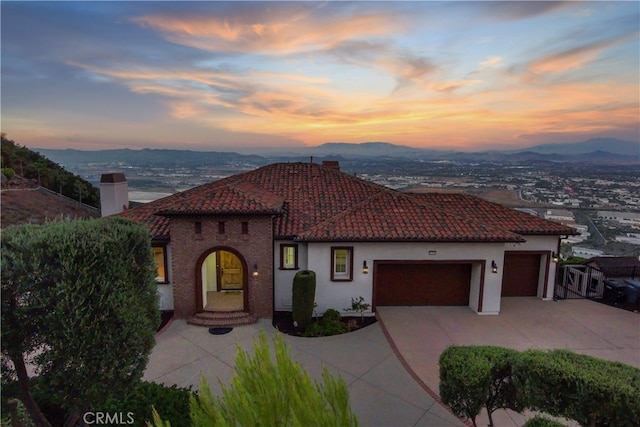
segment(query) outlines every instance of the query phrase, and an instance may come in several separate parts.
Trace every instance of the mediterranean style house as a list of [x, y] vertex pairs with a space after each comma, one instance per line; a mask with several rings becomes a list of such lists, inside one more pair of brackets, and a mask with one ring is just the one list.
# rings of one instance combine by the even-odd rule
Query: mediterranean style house
[[[468, 195], [436, 193], [418, 194], [399, 192], [341, 172], [337, 162], [309, 163], [276, 163], [200, 186], [118, 214], [149, 226], [158, 269], [158, 284], [163, 309], [173, 309], [175, 316], [201, 325], [239, 324], [273, 316], [274, 311], [291, 311], [292, 283], [297, 270], [309, 269], [317, 273], [316, 300], [319, 315], [331, 307], [340, 311], [361, 295], [371, 306], [369, 316], [380, 306], [452, 305], [467, 306], [478, 314], [499, 314], [502, 297], [534, 296], [543, 299], [553, 298], [557, 256], [561, 237], [577, 233], [572, 228]], [[116, 185], [120, 179], [106, 178], [104, 183]]]

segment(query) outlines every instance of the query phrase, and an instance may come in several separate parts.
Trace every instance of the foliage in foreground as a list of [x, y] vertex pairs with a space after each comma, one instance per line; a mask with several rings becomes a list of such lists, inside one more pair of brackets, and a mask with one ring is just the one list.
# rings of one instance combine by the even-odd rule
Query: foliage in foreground
[[[514, 350], [487, 346], [453, 347], [444, 350], [440, 358], [440, 394], [444, 403], [449, 405], [454, 414], [472, 420], [475, 426], [475, 418], [485, 406], [492, 426], [491, 411], [500, 408], [508, 408], [520, 412], [524, 409], [539, 411], [558, 417], [572, 419], [585, 426], [640, 426], [640, 369], [617, 362], [608, 361], [563, 350], [546, 351], [530, 350], [521, 353]], [[535, 420], [532, 425], [548, 425], [541, 421]]]
[[193, 394], [191, 390], [187, 388], [181, 388], [174, 385], [170, 387], [165, 385], [146, 381], [141, 381], [136, 387], [134, 391], [125, 398], [113, 398], [100, 408], [101, 412], [118, 413], [132, 413], [135, 423], [129, 425], [143, 427], [147, 425], [152, 419], [154, 409], [158, 412], [160, 417], [169, 422], [172, 427], [190, 427], [191, 423], [188, 417], [184, 416], [190, 411], [190, 399]]
[[511, 409], [519, 412], [524, 409], [523, 396], [516, 387], [514, 383], [512, 363], [519, 352], [510, 349], [492, 346], [451, 346], [440, 355], [440, 392], [443, 402], [450, 406], [453, 413], [458, 416], [468, 418], [476, 426], [475, 418], [484, 407], [487, 411], [490, 425], [493, 425], [492, 414], [496, 409]]
[[622, 363], [608, 361], [564, 350], [543, 351], [537, 350], [529, 350], [520, 354], [515, 363], [514, 369], [516, 374], [521, 380], [529, 408], [543, 411], [551, 415], [572, 419], [583, 425], [604, 425], [627, 426], [640, 425], [640, 369]]
[[2, 353], [11, 360], [20, 386], [20, 398], [38, 425], [48, 425], [33, 398], [25, 366], [27, 359], [37, 367], [43, 393], [55, 396], [59, 404], [69, 415], [68, 424], [74, 424], [84, 412], [104, 403], [112, 396], [125, 396], [134, 389], [142, 376], [155, 341], [154, 336], [159, 320], [154, 265], [147, 228], [119, 218], [112, 219], [84, 220], [12, 227], [3, 231], [1, 238], [2, 252]]
[[[254, 352], [251, 356], [239, 347], [235, 363], [235, 373], [229, 386], [222, 385], [222, 396], [213, 396], [208, 384], [202, 379], [197, 398], [191, 397], [191, 420], [193, 425], [222, 427], [227, 426], [308, 426], [357, 426], [358, 422], [349, 405], [349, 397], [346, 385], [342, 378], [336, 379], [323, 367], [322, 382], [312, 381], [306, 371], [296, 362], [291, 359], [290, 352], [279, 333], [274, 339], [274, 360], [265, 334], [263, 332], [254, 344]], [[156, 427], [167, 426], [166, 422], [157, 417], [153, 421]]]

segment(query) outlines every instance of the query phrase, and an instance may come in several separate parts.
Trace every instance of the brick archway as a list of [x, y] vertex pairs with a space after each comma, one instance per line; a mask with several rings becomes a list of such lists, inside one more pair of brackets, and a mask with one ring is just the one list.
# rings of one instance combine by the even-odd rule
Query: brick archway
[[236, 256], [242, 265], [242, 277], [243, 307], [242, 311], [246, 312], [250, 312], [249, 301], [248, 270], [246, 259], [239, 251], [234, 248], [227, 246], [216, 246], [206, 250], [201, 254], [196, 263], [195, 269], [196, 287], [195, 285], [196, 299], [196, 312], [203, 312], [203, 283], [202, 270], [203, 264], [210, 255], [217, 252], [229, 252]]

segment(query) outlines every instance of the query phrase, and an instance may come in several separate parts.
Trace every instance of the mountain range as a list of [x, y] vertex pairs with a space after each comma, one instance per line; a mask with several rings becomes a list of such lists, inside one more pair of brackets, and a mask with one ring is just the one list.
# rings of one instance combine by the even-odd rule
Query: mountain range
[[361, 159], [392, 160], [399, 159], [429, 161], [488, 162], [518, 163], [535, 161], [550, 162], [620, 163], [631, 164], [640, 164], [640, 143], [609, 138], [598, 138], [576, 143], [544, 144], [517, 150], [493, 150], [469, 152], [423, 149], [383, 142], [348, 143], [338, 142], [330, 142], [317, 146], [291, 150], [285, 153], [274, 153], [267, 155], [246, 155], [230, 152], [199, 151], [167, 149], [143, 149], [139, 150], [125, 149], [88, 151], [67, 149], [34, 149], [52, 160], [63, 165], [112, 162], [124, 162], [141, 166], [172, 167], [192, 167], [200, 165], [220, 165], [247, 164], [259, 166], [276, 161], [307, 161], [311, 155], [319, 159]]

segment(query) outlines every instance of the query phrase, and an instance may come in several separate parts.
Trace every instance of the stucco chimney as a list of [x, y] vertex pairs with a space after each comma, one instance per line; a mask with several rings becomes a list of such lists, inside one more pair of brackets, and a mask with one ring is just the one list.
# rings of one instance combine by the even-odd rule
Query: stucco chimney
[[129, 204], [128, 195], [128, 185], [124, 173], [110, 173], [108, 174], [102, 174], [100, 182], [101, 215], [102, 217], [119, 213], [127, 209]]

